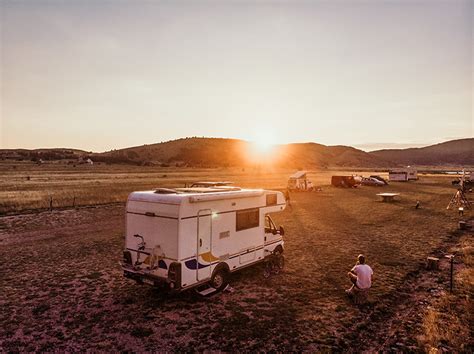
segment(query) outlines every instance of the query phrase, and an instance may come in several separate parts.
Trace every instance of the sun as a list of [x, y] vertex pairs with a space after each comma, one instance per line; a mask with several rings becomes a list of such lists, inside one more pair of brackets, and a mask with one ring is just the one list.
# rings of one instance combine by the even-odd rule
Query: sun
[[264, 153], [270, 152], [274, 146], [275, 145], [273, 141], [269, 139], [262, 139], [254, 142], [255, 147], [257, 152]]
[[247, 156], [248, 160], [253, 163], [262, 164], [268, 164], [274, 161], [276, 157], [277, 151], [277, 146], [276, 141], [273, 135], [266, 132], [261, 132], [257, 134], [256, 133], [253, 139], [249, 141], [248, 148]]
[[276, 144], [275, 138], [272, 134], [265, 132], [260, 132], [255, 135], [254, 139], [252, 139], [252, 142], [254, 146], [255, 152], [262, 154], [269, 153], [273, 149]]

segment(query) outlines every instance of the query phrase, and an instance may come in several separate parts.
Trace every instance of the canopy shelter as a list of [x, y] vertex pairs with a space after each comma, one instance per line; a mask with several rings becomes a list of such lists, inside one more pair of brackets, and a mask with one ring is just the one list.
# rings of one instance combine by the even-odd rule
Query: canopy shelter
[[306, 176], [307, 172], [305, 171], [298, 171], [289, 177], [291, 178], [289, 179], [306, 179]]
[[297, 172], [293, 174], [289, 177], [288, 184], [288, 189], [291, 190], [303, 191], [312, 190], [313, 188], [312, 184], [307, 178], [307, 171], [297, 171]]

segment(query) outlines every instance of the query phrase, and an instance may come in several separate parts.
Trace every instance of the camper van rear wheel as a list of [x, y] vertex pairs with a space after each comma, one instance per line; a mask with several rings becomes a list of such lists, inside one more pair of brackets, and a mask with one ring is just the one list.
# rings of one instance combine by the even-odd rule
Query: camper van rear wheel
[[216, 270], [211, 279], [210, 285], [219, 291], [224, 289], [227, 286], [228, 282], [228, 274], [226, 270], [222, 268]]

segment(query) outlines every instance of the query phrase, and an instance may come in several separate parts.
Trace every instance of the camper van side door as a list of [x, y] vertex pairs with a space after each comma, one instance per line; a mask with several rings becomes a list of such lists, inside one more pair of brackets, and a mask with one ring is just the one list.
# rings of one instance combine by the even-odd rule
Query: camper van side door
[[212, 223], [212, 212], [209, 208], [204, 210], [200, 210], [197, 215], [197, 253], [196, 274], [196, 278], [198, 281], [210, 278], [211, 276], [211, 267], [212, 255], [211, 251]]

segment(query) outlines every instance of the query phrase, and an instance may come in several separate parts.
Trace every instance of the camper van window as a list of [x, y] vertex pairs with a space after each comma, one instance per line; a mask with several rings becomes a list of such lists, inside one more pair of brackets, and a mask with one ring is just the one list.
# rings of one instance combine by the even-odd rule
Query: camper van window
[[271, 218], [269, 217], [271, 216], [266, 215], [265, 218], [265, 233], [274, 233], [272, 232], [276, 231], [276, 227]]
[[276, 205], [277, 203], [277, 194], [267, 194], [266, 197], [266, 206]]
[[240, 231], [256, 227], [260, 226], [259, 225], [259, 210], [257, 207], [256, 209], [252, 209], [237, 211], [236, 214], [236, 231]]

